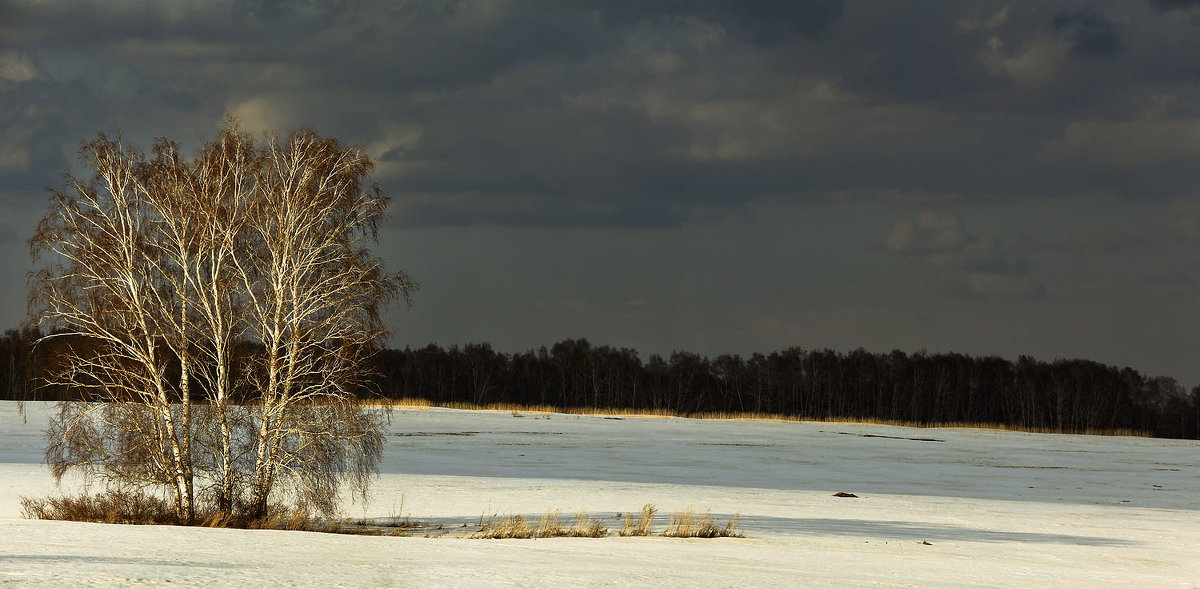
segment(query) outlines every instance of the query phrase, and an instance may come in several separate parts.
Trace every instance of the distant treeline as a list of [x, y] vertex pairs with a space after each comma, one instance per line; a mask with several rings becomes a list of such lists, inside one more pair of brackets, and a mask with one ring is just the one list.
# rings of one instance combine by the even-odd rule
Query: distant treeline
[[[704, 356], [678, 351], [666, 358], [651, 354], [645, 362], [634, 349], [595, 346], [580, 338], [517, 354], [496, 353], [488, 344], [382, 350], [377, 356], [378, 392], [387, 398], [423, 398], [435, 403], [546, 405], [565, 408], [606, 408], [667, 411], [680, 414], [719, 413], [754, 413], [818, 419], [884, 420], [927, 424], [984, 423], [1039, 430], [1071, 432], [1130, 430], [1161, 437], [1200, 438], [1200, 386], [1187, 390], [1170, 377], [1149, 377], [1129, 368], [1119, 368], [1085, 360], [1040, 361], [1023, 355], [1015, 362], [994, 356], [976, 357], [961, 354], [810, 350], [792, 348], [768, 354]], [[30, 346], [40, 334], [35, 331], [8, 330], [0, 339], [0, 399], [73, 399], [71, 391], [34, 387], [37, 374], [54, 359], [52, 350]]]
[[1086, 360], [1039, 361], [1023, 355], [1015, 362], [993, 356], [979, 357], [950, 353], [872, 353], [859, 349], [848, 353], [792, 348], [768, 354], [704, 356], [678, 351], [665, 358], [653, 354], [644, 362], [634, 349], [590, 345], [586, 340], [568, 340], [517, 355], [498, 353], [486, 344], [384, 351], [378, 358], [382, 392], [390, 398], [415, 397], [437, 402], [497, 403], [671, 411], [676, 413], [743, 412], [821, 419], [887, 420], [926, 424], [987, 423], [1023, 428], [1064, 432], [1132, 430], [1160, 437], [1197, 438], [1200, 433], [1200, 386], [1188, 391], [1170, 377], [1149, 377], [1129, 368], [1121, 369]]

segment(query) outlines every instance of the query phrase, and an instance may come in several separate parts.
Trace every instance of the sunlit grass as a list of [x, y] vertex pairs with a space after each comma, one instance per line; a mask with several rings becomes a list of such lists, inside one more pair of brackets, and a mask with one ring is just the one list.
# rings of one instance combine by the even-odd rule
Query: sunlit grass
[[946, 422], [925, 422], [871, 418], [847, 418], [841, 417], [821, 419], [770, 413], [748, 412], [678, 412], [665, 409], [643, 409], [584, 407], [560, 407], [549, 405], [527, 405], [508, 403], [477, 404], [466, 402], [435, 402], [419, 398], [404, 398], [381, 401], [379, 407], [412, 410], [427, 410], [433, 407], [466, 410], [503, 412], [511, 413], [515, 416], [559, 414], [632, 418], [657, 418], [661, 419], [680, 418], [765, 422], [801, 422], [888, 426], [931, 429], [966, 429], [1033, 433], [1143, 437], [1151, 437], [1149, 432], [1123, 428], [1102, 429], [1080, 428], [1060, 430], [1053, 428], [1012, 425], [997, 423], [952, 421]]

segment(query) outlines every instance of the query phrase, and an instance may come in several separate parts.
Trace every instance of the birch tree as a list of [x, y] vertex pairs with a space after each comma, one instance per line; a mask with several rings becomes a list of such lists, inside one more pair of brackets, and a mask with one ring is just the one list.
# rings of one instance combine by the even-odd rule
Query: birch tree
[[405, 274], [388, 274], [365, 247], [374, 240], [387, 203], [377, 187], [362, 184], [373, 163], [363, 154], [309, 131], [299, 131], [282, 140], [268, 137], [260, 157], [257, 193], [250, 210], [249, 258], [235, 260], [247, 298], [246, 319], [248, 334], [263, 347], [250, 372], [257, 396], [254, 473], [249, 506], [252, 513], [264, 513], [272, 490], [281, 477], [298, 501], [324, 511], [331, 509], [339, 480], [362, 492], [379, 459], [383, 443], [379, 414], [359, 411], [354, 403], [372, 383], [367, 357], [379, 349], [386, 332], [380, 317], [381, 304], [397, 294], [408, 295], [413, 285]]
[[363, 494], [381, 456], [383, 416], [361, 406], [374, 381], [368, 362], [387, 336], [379, 311], [395, 296], [409, 297], [416, 286], [404, 273], [389, 273], [369, 249], [388, 201], [367, 179], [373, 165], [365, 154], [307, 130], [258, 138], [239, 131], [232, 120], [191, 159], [182, 158], [175, 142], [159, 139], [150, 158], [103, 135], [84, 145], [80, 155], [94, 177], [85, 181], [68, 176], [64, 190], [51, 193], [50, 209], [29, 246], [41, 264], [31, 280], [31, 311], [34, 321], [60, 340], [61, 360], [46, 382], [73, 390], [95, 403], [62, 403], [50, 426], [47, 459], [56, 478], [74, 469], [113, 483], [169, 489], [182, 522], [195, 519], [197, 494], [219, 512], [262, 518], [276, 498], [330, 514], [343, 484]]
[[167, 248], [163, 223], [151, 202], [145, 175], [145, 156], [102, 134], [81, 148], [81, 161], [95, 173], [87, 182], [67, 175], [66, 188], [51, 194], [50, 209], [29, 243], [36, 263], [41, 258], [46, 263], [33, 274], [31, 297], [40, 324], [52, 334], [43, 339], [66, 338], [70, 341], [59, 349], [57, 368], [50, 374], [47, 384], [69, 388], [97, 404], [61, 403], [48, 431], [47, 459], [56, 480], [69, 470], [78, 469], [109, 481], [144, 486], [167, 486], [173, 492], [178, 518], [190, 522], [194, 516], [194, 475], [191, 456], [190, 398], [180, 386], [186, 378], [168, 378], [170, 359], [165, 343], [178, 339], [169, 318], [182, 299], [171, 290], [165, 262], [153, 256]]

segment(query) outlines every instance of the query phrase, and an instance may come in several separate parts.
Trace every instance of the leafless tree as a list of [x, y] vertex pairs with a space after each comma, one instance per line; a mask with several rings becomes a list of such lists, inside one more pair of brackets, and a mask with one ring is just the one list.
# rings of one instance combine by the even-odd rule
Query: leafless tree
[[373, 166], [365, 154], [307, 130], [256, 139], [230, 122], [190, 160], [180, 157], [176, 143], [157, 140], [150, 158], [103, 135], [83, 146], [80, 155], [95, 177], [85, 181], [68, 176], [65, 189], [52, 193], [50, 208], [29, 245], [40, 266], [31, 279], [31, 316], [59, 342], [60, 361], [46, 382], [82, 392], [95, 403], [62, 403], [51, 425], [47, 457], [56, 478], [73, 469], [113, 482], [171, 489], [181, 522], [195, 518], [198, 486], [220, 512], [264, 516], [274, 496], [329, 513], [344, 482], [363, 493], [380, 460], [382, 416], [360, 405], [373, 382], [367, 361], [387, 336], [379, 311], [393, 296], [409, 297], [416, 286], [404, 273], [388, 273], [369, 249], [388, 201], [375, 186], [364, 183]]
[[[331, 508], [338, 480], [345, 475], [354, 488], [363, 490], [383, 447], [378, 415], [359, 411], [353, 405], [373, 383], [366, 359], [378, 350], [386, 332], [380, 317], [381, 304], [395, 295], [411, 293], [412, 283], [405, 274], [387, 274], [379, 260], [369, 255], [366, 246], [376, 238], [377, 223], [386, 210], [387, 199], [375, 188], [362, 185], [373, 164], [366, 155], [309, 131], [298, 131], [284, 139], [268, 138], [260, 157], [256, 193], [249, 211], [252, 221], [245, 251], [255, 255], [234, 259], [247, 299], [247, 330], [253, 340], [261, 343], [263, 351], [251, 368], [252, 390], [257, 391], [254, 473], [250, 499], [251, 512], [262, 513], [279, 477], [284, 477], [297, 499], [324, 511]], [[312, 468], [314, 462], [337, 468]]]

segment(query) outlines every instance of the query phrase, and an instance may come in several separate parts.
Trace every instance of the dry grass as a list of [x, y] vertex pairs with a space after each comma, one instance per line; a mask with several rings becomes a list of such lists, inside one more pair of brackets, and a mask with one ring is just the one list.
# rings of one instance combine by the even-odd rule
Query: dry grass
[[477, 539], [509, 539], [513, 538], [524, 539], [535, 537], [536, 530], [521, 515], [509, 515], [498, 520], [491, 518], [482, 525], [479, 530], [469, 537]]
[[625, 514], [623, 527], [620, 532], [620, 536], [647, 536], [651, 535], [651, 527], [654, 517], [657, 512], [657, 508], [652, 504], [647, 504], [643, 506], [640, 517], [635, 520], [633, 515], [629, 513]]
[[544, 514], [541, 519], [533, 537], [542, 538], [568, 536], [567, 530], [560, 517], [561, 513], [558, 509], [553, 512]]
[[573, 415], [584, 415], [659, 418], [670, 418], [683, 416], [677, 413], [665, 410], [645, 409], [594, 408], [586, 407], [560, 407], [549, 405], [529, 405], [506, 403], [477, 404], [466, 402], [435, 402], [419, 398], [404, 398], [384, 402], [393, 409], [424, 410], [434, 407], [464, 410], [506, 412], [518, 418], [524, 414], [543, 415], [554, 413]]
[[[92, 495], [21, 498], [22, 516], [28, 519], [38, 519], [140, 525], [181, 525], [170, 502], [162, 498], [141, 492], [115, 489]], [[319, 519], [304, 509], [289, 509], [275, 505], [266, 518], [245, 518], [211, 509], [201, 509], [193, 525], [201, 527], [301, 531], [365, 535], [405, 535], [414, 530], [426, 529], [426, 537], [444, 530], [444, 525], [431, 527], [394, 515], [388, 524], [361, 521]], [[480, 539], [519, 539], [573, 537], [601, 538], [609, 535], [609, 529], [602, 520], [593, 518], [581, 510], [568, 525], [559, 509], [542, 515], [536, 522], [520, 515], [480, 517], [477, 531], [468, 537]], [[714, 520], [708, 511], [698, 515], [692, 507], [671, 515], [668, 526], [662, 536], [700, 538], [745, 537], [736, 531], [738, 514], [723, 524]], [[645, 504], [639, 515], [626, 514], [619, 536], [650, 536], [657, 509], [653, 504]]]
[[173, 505], [162, 498], [138, 492], [122, 490], [111, 490], [95, 495], [82, 494], [74, 496], [21, 497], [21, 513], [24, 518], [69, 521], [143, 525], [160, 524], [178, 524]]
[[1052, 428], [1036, 427], [980, 422], [923, 422], [869, 418], [854, 419], [846, 418], [832, 418], [824, 419], [769, 413], [747, 412], [679, 412], [662, 409], [642, 409], [583, 407], [559, 407], [548, 405], [526, 405], [507, 403], [475, 404], [464, 402], [435, 403], [422, 398], [403, 398], [398, 400], [382, 401], [386, 407], [416, 410], [425, 410], [435, 407], [467, 410], [508, 412], [518, 416], [522, 414], [545, 414], [556, 413], [572, 415], [655, 418], [681, 418], [771, 422], [805, 422], [860, 425], [879, 425], [914, 428], [994, 430], [1032, 433], [1092, 435], [1138, 437], [1151, 437], [1149, 432], [1122, 428], [1104, 429], [1073, 429], [1062, 431]]
[[604, 525], [602, 521], [593, 519], [584, 512], [579, 512], [573, 525], [568, 531], [568, 536], [573, 537], [586, 537], [593, 538], [604, 537], [608, 535], [608, 528]]
[[498, 518], [494, 515], [481, 523], [479, 530], [469, 537], [475, 539], [522, 539], [568, 537], [604, 537], [608, 535], [608, 529], [602, 521], [591, 518], [586, 512], [578, 512], [572, 525], [568, 526], [563, 522], [560, 509], [542, 515], [536, 526], [520, 515], [510, 515]]
[[745, 536], [736, 531], [739, 514], [735, 515], [723, 525], [716, 521], [707, 510], [701, 514], [697, 514], [693, 508], [690, 506], [680, 512], [672, 512], [667, 529], [663, 532], [663, 536], [681, 538], [705, 538], [736, 537], [740, 538]]
[[[120, 489], [111, 489], [92, 495], [85, 493], [73, 496], [21, 497], [21, 515], [28, 519], [37, 519], [137, 525], [187, 525], [177, 517], [172, 503], [161, 497], [142, 492]], [[222, 512], [211, 507], [201, 506], [192, 525], [217, 528], [264, 529], [349, 533], [343, 522], [319, 519], [304, 509], [288, 509], [273, 505], [266, 518], [250, 518]]]

